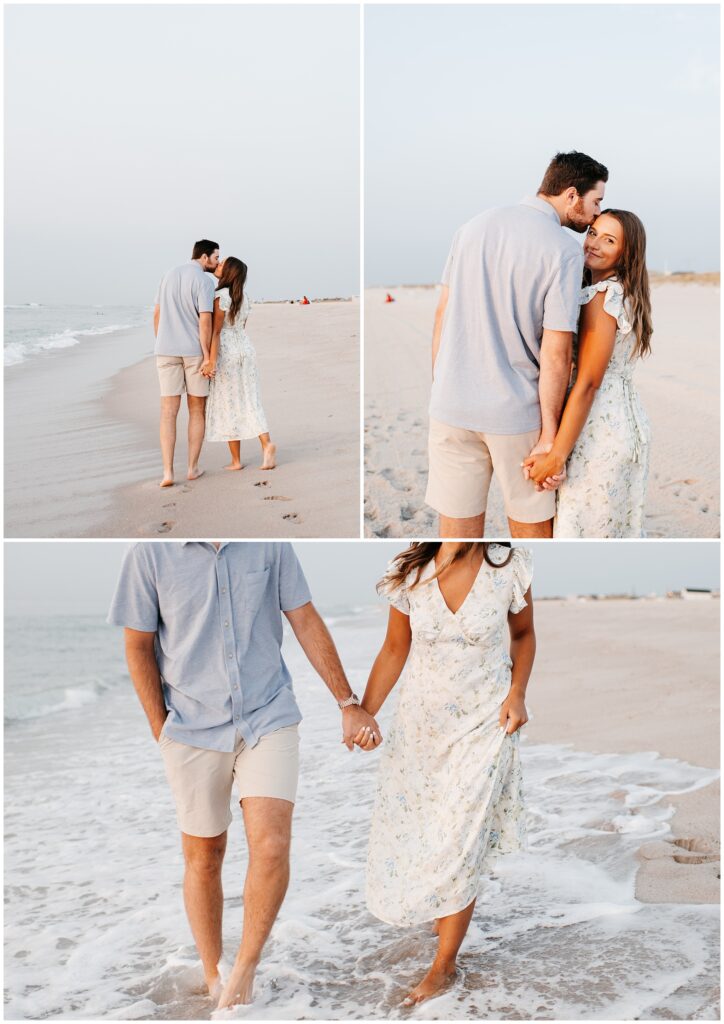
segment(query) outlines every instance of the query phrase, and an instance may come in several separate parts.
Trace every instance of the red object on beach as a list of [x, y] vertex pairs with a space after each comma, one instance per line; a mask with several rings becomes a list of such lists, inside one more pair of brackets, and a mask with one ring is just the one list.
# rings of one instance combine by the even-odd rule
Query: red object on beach
[[300, 304], [302, 305], [306, 305], [310, 304], [310, 300], [305, 295], [301, 301]]
[[391, 295], [390, 293], [386, 293], [385, 303], [391, 303], [395, 302], [395, 300]]

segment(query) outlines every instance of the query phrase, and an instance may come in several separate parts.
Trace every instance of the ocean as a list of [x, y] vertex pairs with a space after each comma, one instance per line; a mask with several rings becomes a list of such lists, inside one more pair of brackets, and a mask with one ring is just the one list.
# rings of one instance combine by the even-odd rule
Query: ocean
[[[398, 1005], [409, 987], [421, 978], [433, 956], [435, 940], [426, 927], [400, 931], [371, 917], [363, 899], [366, 843], [377, 769], [375, 754], [349, 753], [340, 743], [338, 711], [290, 633], [285, 640], [285, 652], [303, 714], [301, 781], [295, 814], [291, 886], [261, 963], [254, 1005], [215, 1015], [225, 1019], [605, 1019], [716, 1019], [719, 907], [707, 905], [650, 905], [635, 900], [636, 850], [644, 840], [667, 835], [672, 809], [665, 796], [706, 786], [718, 773], [646, 752], [625, 755], [585, 753], [565, 746], [521, 743], [529, 833], [527, 851], [498, 860], [480, 898], [460, 959], [460, 977], [450, 991], [411, 1012]], [[210, 1019], [214, 1006], [197, 991], [202, 977], [182, 905], [182, 859], [174, 813], [160, 758], [125, 670], [121, 633], [97, 616], [9, 617], [6, 621], [5, 708], [5, 959], [6, 1019]], [[352, 684], [360, 692], [385, 630], [384, 608], [342, 610], [329, 622]], [[240, 937], [246, 856], [240, 812], [236, 806], [224, 871], [226, 957], [232, 960]], [[384, 733], [391, 709], [379, 716]]]
[[131, 306], [58, 306], [35, 304], [5, 305], [4, 366], [18, 365], [49, 351], [90, 343], [94, 337], [150, 323], [152, 312], [151, 307]]

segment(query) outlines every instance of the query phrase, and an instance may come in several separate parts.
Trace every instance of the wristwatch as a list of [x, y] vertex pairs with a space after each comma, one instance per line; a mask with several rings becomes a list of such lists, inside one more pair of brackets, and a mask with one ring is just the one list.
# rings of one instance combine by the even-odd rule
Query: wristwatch
[[350, 697], [342, 701], [338, 701], [338, 705], [341, 710], [353, 705], [360, 706], [360, 701], [358, 697], [355, 693], [352, 693]]

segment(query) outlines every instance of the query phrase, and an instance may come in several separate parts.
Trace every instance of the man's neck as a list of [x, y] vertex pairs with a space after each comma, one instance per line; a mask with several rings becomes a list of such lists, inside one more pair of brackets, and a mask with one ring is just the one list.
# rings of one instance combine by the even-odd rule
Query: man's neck
[[562, 226], [564, 217], [562, 205], [559, 209], [558, 201], [558, 197], [550, 197], [541, 193], [537, 193], [537, 198], [549, 204], [554, 210]]

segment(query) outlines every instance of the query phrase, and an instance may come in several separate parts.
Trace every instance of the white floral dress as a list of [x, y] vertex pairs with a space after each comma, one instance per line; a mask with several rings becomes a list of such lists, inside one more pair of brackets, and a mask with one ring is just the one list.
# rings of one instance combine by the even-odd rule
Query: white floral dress
[[206, 405], [206, 419], [205, 440], [223, 442], [252, 438], [268, 431], [267, 424], [261, 401], [255, 351], [244, 328], [250, 311], [250, 302], [245, 294], [235, 322], [231, 325], [227, 320], [231, 302], [228, 289], [222, 289], [217, 294], [221, 308], [226, 314], [220, 337], [215, 376], [210, 382], [209, 394]]
[[[588, 303], [597, 292], [605, 291], [604, 310], [616, 319], [617, 327], [613, 351], [601, 385], [596, 394], [589, 415], [567, 463], [567, 477], [558, 489], [554, 537], [616, 538], [644, 537], [644, 508], [650, 449], [650, 426], [632, 379], [636, 361], [630, 359], [636, 340], [631, 326], [620, 282], [614, 278], [582, 289], [580, 305]], [[574, 340], [574, 363], [576, 356], [576, 345]]]
[[[509, 692], [511, 672], [507, 613], [519, 613], [526, 605], [524, 596], [532, 577], [531, 551], [516, 547], [508, 564], [500, 568], [483, 564], [462, 606], [453, 614], [446, 605], [436, 579], [387, 592], [391, 605], [409, 615], [413, 641], [402, 679], [393, 724], [382, 747], [367, 863], [367, 906], [376, 917], [393, 925], [410, 926], [461, 911], [476, 898], [491, 858], [520, 848], [523, 835], [523, 806], [517, 732], [506, 736], [499, 724], [499, 707]], [[489, 549], [490, 560], [503, 563], [509, 550], [493, 544]], [[436, 572], [433, 560], [423, 569], [423, 581]]]

